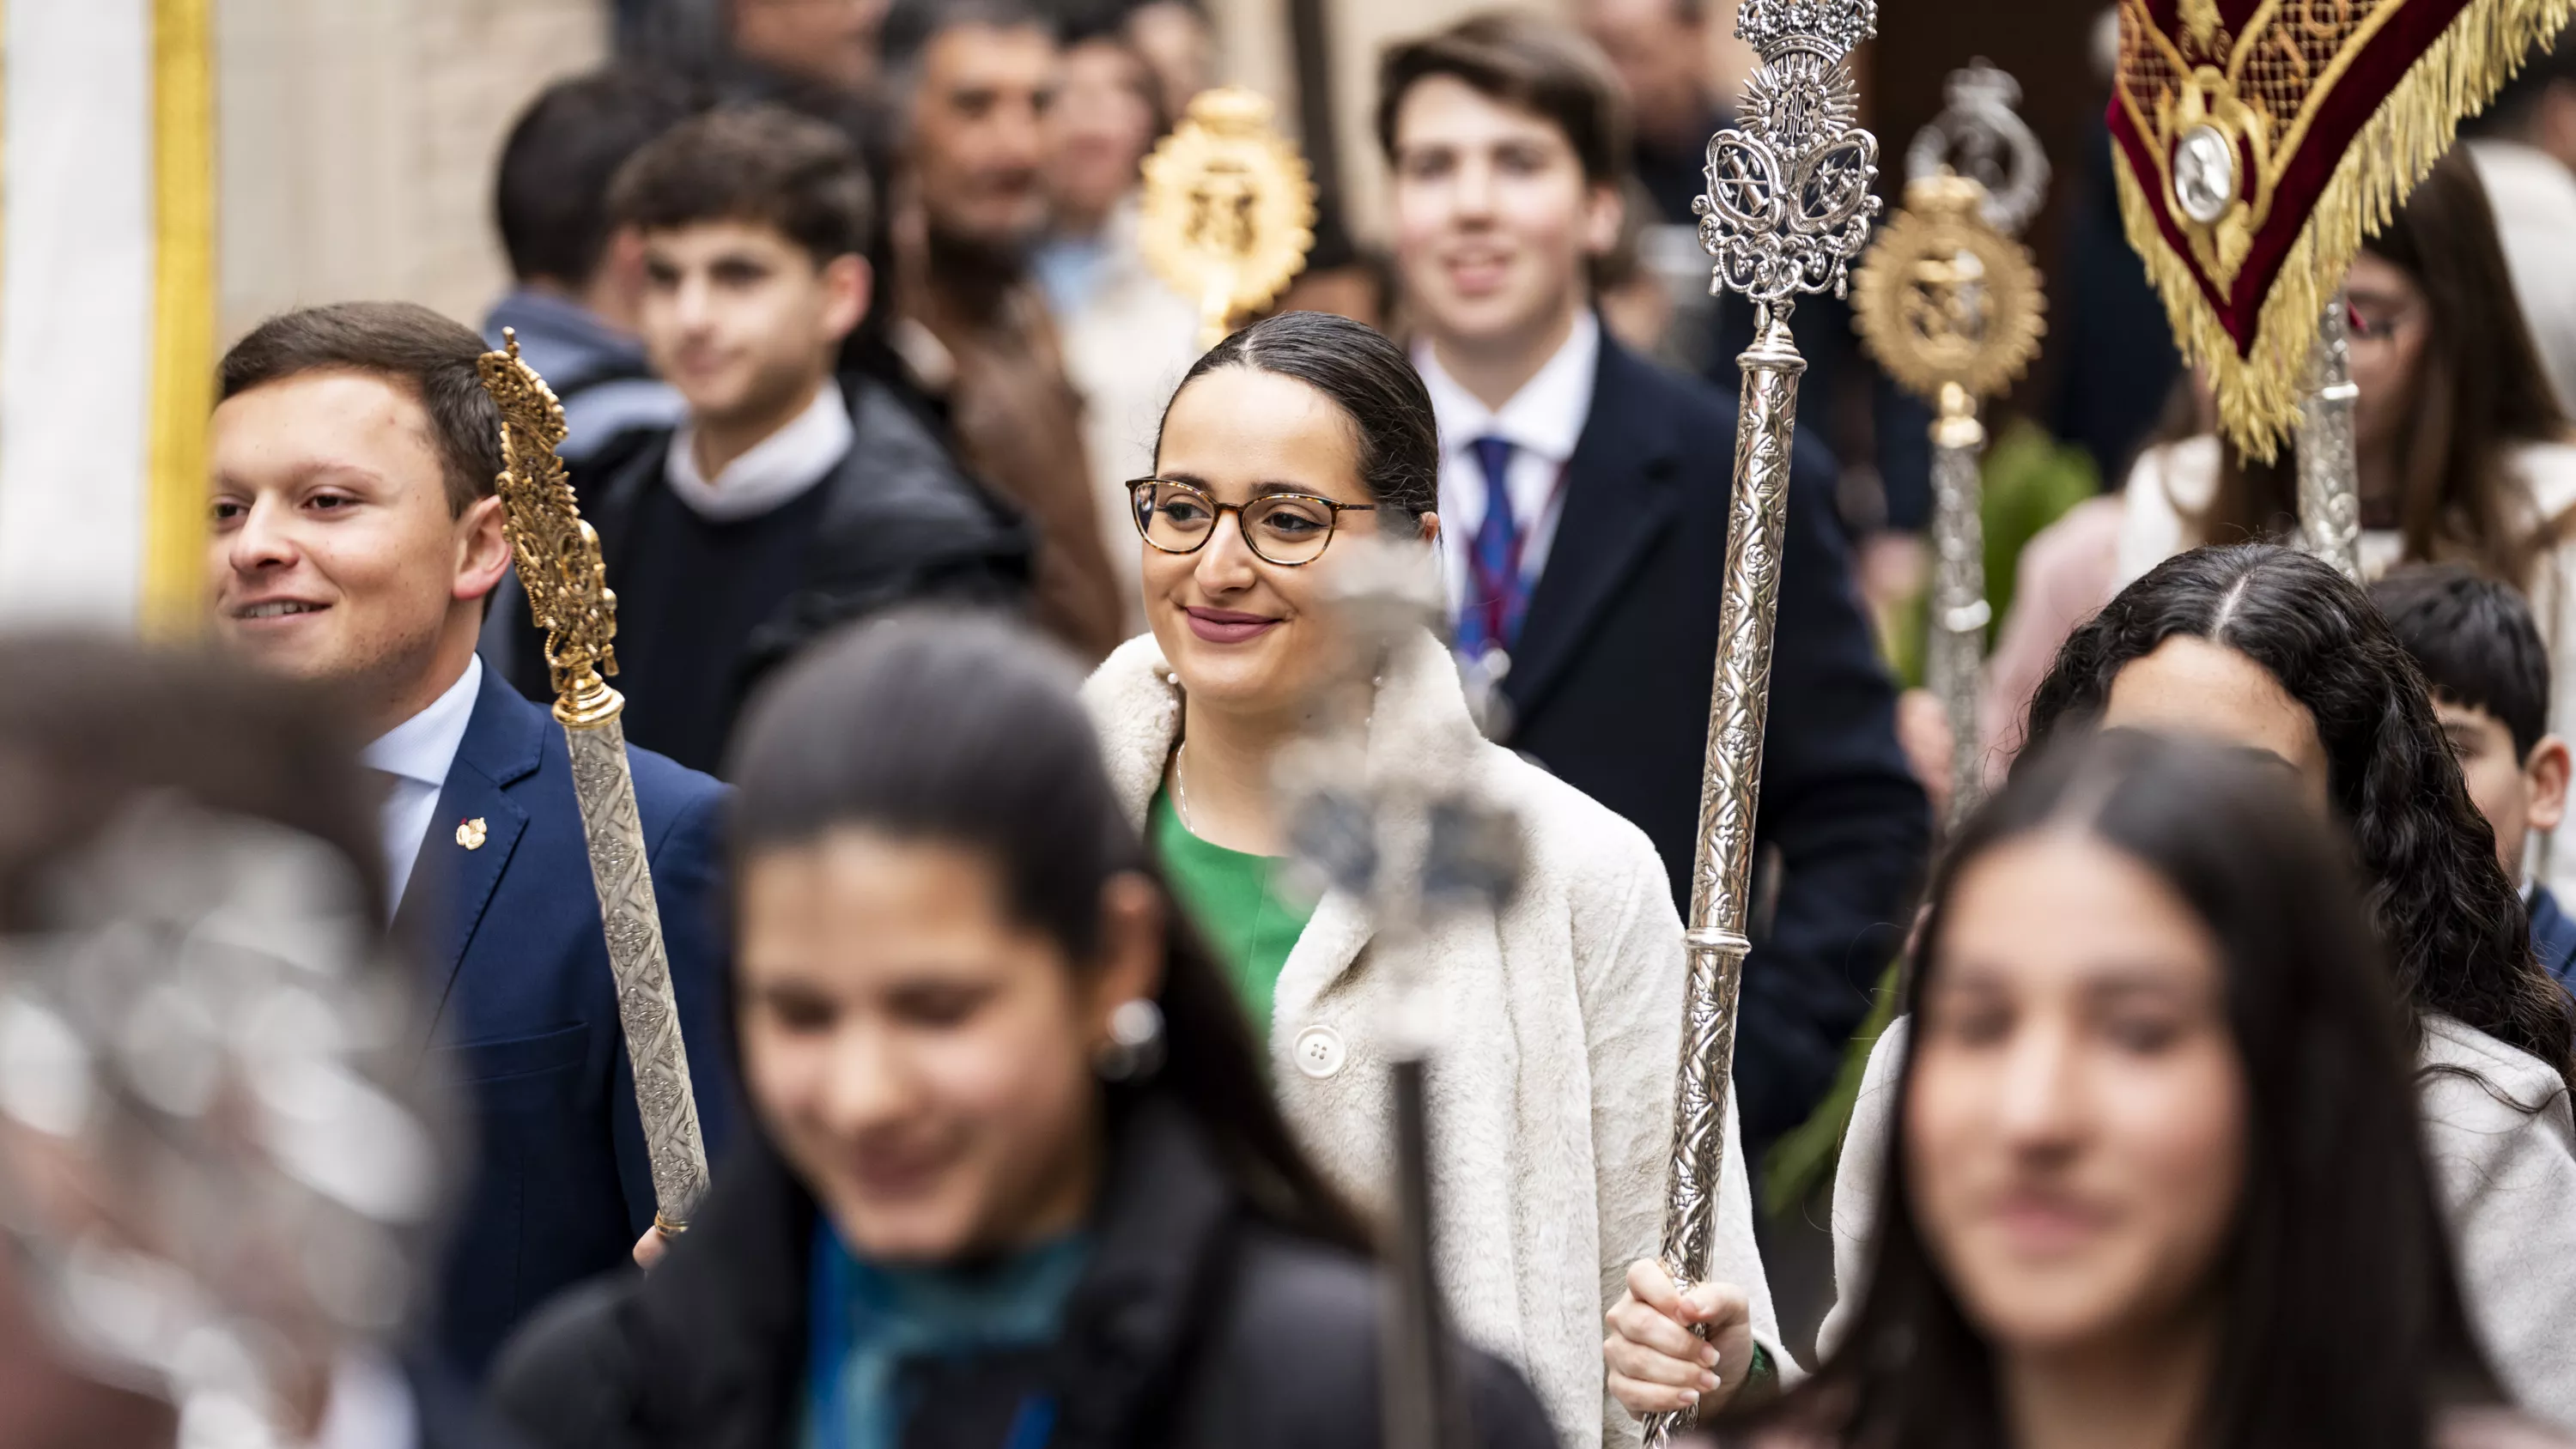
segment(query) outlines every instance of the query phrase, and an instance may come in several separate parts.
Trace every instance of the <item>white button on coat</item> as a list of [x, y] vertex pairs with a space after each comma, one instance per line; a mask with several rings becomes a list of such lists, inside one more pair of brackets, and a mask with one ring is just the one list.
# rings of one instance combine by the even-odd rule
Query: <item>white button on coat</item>
[[1317, 1025], [1306, 1028], [1298, 1036], [1293, 1047], [1294, 1058], [1299, 1070], [1310, 1078], [1323, 1079], [1335, 1076], [1343, 1067], [1347, 1054], [1344, 1039], [1330, 1026]]

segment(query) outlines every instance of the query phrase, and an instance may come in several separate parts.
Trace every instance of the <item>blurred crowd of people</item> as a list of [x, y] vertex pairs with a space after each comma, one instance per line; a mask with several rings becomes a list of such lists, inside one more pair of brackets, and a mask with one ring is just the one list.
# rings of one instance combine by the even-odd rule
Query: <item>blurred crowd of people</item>
[[[408, 303], [344, 300], [268, 318], [224, 354], [209, 426], [208, 651], [0, 639], [0, 1274], [0, 1445], [1002, 1448], [1383, 1443], [1396, 1064], [1426, 1020], [1444, 1443], [1594, 1449], [1680, 1411], [1726, 1442], [1796, 1445], [2554, 1445], [2576, 1430], [2576, 929], [2558, 905], [2576, 693], [2574, 302], [2550, 259], [2576, 212], [2576, 72], [2544, 53], [2355, 260], [2348, 280], [2367, 587], [2292, 549], [2294, 460], [2238, 457], [2162, 331], [2132, 328], [2090, 175], [2066, 243], [2077, 333], [2110, 337], [2067, 371], [2064, 433], [2127, 479], [2057, 517], [2023, 550], [1984, 689], [1993, 797], [1932, 853], [1949, 743], [1888, 657], [1889, 556], [1920, 550], [1923, 414], [1877, 378], [1828, 300], [1797, 314], [1813, 408], [1875, 412], [1867, 459], [1813, 425], [1796, 436], [1753, 851], [1755, 895], [1703, 1283], [1659, 1260], [1735, 444], [1737, 311], [1710, 304], [1690, 223], [1707, 135], [1727, 121], [1701, 0], [1583, 0], [1571, 21], [1485, 11], [1386, 50], [1369, 111], [1386, 168], [1381, 246], [1327, 196], [1304, 272], [1217, 346], [1139, 247], [1141, 164], [1216, 77], [1210, 25], [1187, 0], [739, 0], [628, 7], [632, 53], [535, 97], [499, 157], [494, 217], [517, 281], [476, 330]], [[713, 1187], [672, 1232], [634, 1071], [552, 644], [513, 573], [499, 414], [477, 366], [509, 340], [562, 400], [568, 476], [614, 592], [628, 775]], [[1407, 847], [1496, 821], [1514, 869], [1485, 907], [1398, 917], [1342, 873], [1352, 820]], [[1787, 1319], [1771, 1149], [1849, 1117], [1831, 1197], [1832, 1310], [1813, 1342]], [[2081, 401], [2145, 377], [2173, 397], [2162, 427]]]

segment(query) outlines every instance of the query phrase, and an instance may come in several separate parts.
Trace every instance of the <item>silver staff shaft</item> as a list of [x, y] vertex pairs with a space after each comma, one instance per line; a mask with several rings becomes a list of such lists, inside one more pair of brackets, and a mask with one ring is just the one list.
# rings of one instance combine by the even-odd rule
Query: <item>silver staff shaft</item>
[[2298, 502], [2302, 547], [2329, 562], [2348, 578], [2360, 581], [2359, 516], [2353, 418], [2357, 389], [2350, 378], [2345, 296], [2339, 290], [2326, 310], [2310, 358], [2297, 442]]
[[1984, 754], [1979, 712], [1986, 630], [1991, 614], [1985, 580], [1979, 463], [1985, 439], [1973, 398], [1955, 382], [1941, 389], [1940, 411], [1931, 428], [1935, 566], [1926, 666], [1926, 684], [1942, 706], [1951, 735], [1951, 795], [1946, 824], [1955, 829], [1982, 797]]
[[[1706, 1280], [1712, 1267], [1738, 998], [1748, 950], [1749, 895], [1789, 488], [1797, 387], [1805, 366], [1788, 326], [1797, 295], [1827, 290], [1844, 295], [1849, 262], [1864, 248], [1875, 215], [1876, 138], [1854, 123], [1860, 107], [1849, 56], [1875, 29], [1875, 0], [1741, 0], [1734, 30], [1762, 59], [1743, 89], [1739, 123], [1710, 137], [1703, 172], [1708, 188], [1695, 203], [1701, 243], [1713, 259], [1711, 290], [1737, 292], [1756, 304], [1756, 339], [1738, 359], [1742, 377], [1720, 619], [1685, 946], [1688, 973], [1661, 1254], [1669, 1274], [1685, 1289]], [[1647, 1422], [1647, 1443], [1661, 1447], [1689, 1416], [1660, 1414]]]
[[1435, 1265], [1436, 1243], [1429, 1150], [1428, 1062], [1417, 1052], [1398, 1057], [1390, 1066], [1395, 1166], [1394, 1231], [1385, 1258], [1388, 1279], [1384, 1304], [1381, 1358], [1385, 1385], [1381, 1414], [1385, 1449], [1451, 1449], [1462, 1442], [1455, 1384], [1442, 1348], [1446, 1333]]
[[707, 1185], [709, 1173], [634, 788], [618, 711], [594, 723], [567, 726], [565, 733], [616, 989], [617, 999], [655, 1191], [657, 1225], [666, 1235], [681, 1231]]
[[[1755, 341], [1739, 358], [1742, 382], [1717, 654], [1700, 802], [1690, 917], [1685, 937], [1688, 964], [1683, 1037], [1676, 1089], [1675, 1133], [1663, 1227], [1662, 1258], [1677, 1284], [1701, 1283], [1710, 1272], [1741, 975], [1750, 944], [1747, 932], [1752, 857], [1786, 521], [1797, 385], [1806, 366], [1786, 323], [1792, 301], [1763, 307]], [[1647, 1421], [1647, 1443], [1662, 1446], [1687, 1417], [1660, 1414]]]

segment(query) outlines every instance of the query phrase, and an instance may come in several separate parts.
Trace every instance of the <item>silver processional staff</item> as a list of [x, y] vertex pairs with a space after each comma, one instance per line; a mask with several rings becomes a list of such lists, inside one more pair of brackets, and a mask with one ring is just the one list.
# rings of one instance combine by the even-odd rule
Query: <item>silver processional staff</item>
[[[1857, 94], [1848, 56], [1875, 28], [1875, 0], [1743, 0], [1734, 32], [1762, 57], [1743, 94], [1740, 126], [1719, 132], [1707, 143], [1706, 192], [1696, 203], [1702, 246], [1715, 258], [1711, 291], [1737, 291], [1757, 306], [1756, 340], [1739, 358], [1742, 378], [1720, 623], [1688, 925], [1685, 1013], [1662, 1247], [1665, 1268], [1683, 1288], [1704, 1280], [1710, 1265], [1738, 996], [1746, 955], [1749, 887], [1789, 485], [1797, 382], [1805, 367], [1787, 323], [1799, 295], [1846, 288], [1846, 267], [1862, 248], [1880, 204], [1870, 189], [1877, 173], [1877, 140], [1857, 125]], [[1664, 1445], [1685, 1416], [1659, 1414], [1647, 1424], [1647, 1443]]]

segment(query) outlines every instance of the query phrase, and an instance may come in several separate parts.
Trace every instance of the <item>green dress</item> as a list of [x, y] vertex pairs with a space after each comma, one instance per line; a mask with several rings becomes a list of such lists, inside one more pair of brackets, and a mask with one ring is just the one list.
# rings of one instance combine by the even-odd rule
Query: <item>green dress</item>
[[1183, 825], [1166, 792], [1157, 791], [1149, 809], [1148, 840], [1184, 910], [1227, 971], [1257, 1031], [1265, 1037], [1271, 1025], [1277, 981], [1314, 908], [1280, 893], [1276, 882], [1285, 861], [1236, 851], [1201, 840]]

